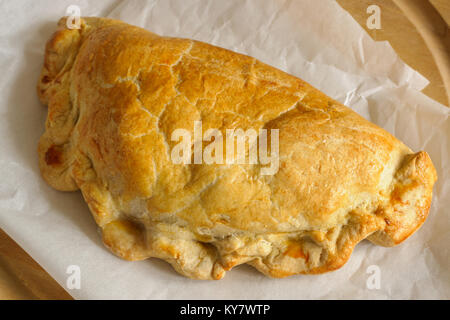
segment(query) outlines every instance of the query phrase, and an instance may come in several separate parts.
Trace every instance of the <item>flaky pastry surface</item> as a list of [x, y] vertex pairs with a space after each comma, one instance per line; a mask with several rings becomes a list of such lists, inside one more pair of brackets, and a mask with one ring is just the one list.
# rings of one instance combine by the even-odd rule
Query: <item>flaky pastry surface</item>
[[[163, 37], [119, 21], [101, 18], [82, 18], [80, 29], [66, 29], [64, 17], [47, 45], [44, 65], [38, 85], [39, 99], [49, 107], [46, 128], [38, 147], [40, 168], [44, 179], [57, 190], [72, 191], [80, 189], [102, 233], [103, 241], [112, 252], [125, 259], [138, 260], [155, 257], [166, 260], [181, 274], [195, 279], [220, 279], [234, 266], [247, 263], [271, 277], [328, 272], [341, 267], [349, 258], [356, 244], [366, 238], [379, 245], [392, 246], [401, 242], [413, 233], [425, 220], [429, 210], [436, 173], [427, 152], [414, 153], [390, 134], [301, 80], [246, 56], [193, 40]], [[193, 129], [193, 122], [202, 120], [204, 131], [210, 128], [279, 129], [280, 167], [275, 175], [261, 175], [261, 165], [175, 164], [170, 160], [171, 134], [177, 128]]]

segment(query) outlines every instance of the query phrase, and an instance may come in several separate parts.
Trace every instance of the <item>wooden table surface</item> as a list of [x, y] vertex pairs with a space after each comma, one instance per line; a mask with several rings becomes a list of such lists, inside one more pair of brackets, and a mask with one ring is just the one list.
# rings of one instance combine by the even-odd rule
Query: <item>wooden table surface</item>
[[[394, 49], [405, 62], [426, 77], [431, 83], [422, 91], [433, 99], [445, 105], [449, 106], [450, 74], [450, 34], [449, 30], [450, 16], [450, 1], [445, 0], [336, 0], [340, 5], [351, 14], [354, 18], [369, 34], [374, 40], [381, 41], [388, 40]], [[68, 293], [4, 232], [0, 228], [0, 299], [73, 299]], [[366, 11], [369, 6], [375, 4], [381, 8], [381, 30], [369, 30], [366, 25], [369, 15]]]

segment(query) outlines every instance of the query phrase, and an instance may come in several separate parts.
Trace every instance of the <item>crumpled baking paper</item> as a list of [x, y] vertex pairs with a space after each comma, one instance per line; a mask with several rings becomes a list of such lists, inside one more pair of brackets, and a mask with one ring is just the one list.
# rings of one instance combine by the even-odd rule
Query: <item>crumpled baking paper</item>
[[[0, 98], [0, 227], [13, 238], [75, 298], [84, 299], [304, 299], [390, 299], [411, 298], [415, 299], [450, 298], [450, 187], [449, 178], [450, 132], [449, 109], [420, 93], [429, 81], [401, 61], [387, 42], [374, 42], [348, 13], [333, 1], [301, 0], [209, 0], [95, 1], [6, 1], [0, 2], [2, 17], [0, 21]], [[338, 271], [320, 275], [302, 275], [279, 279], [266, 278], [248, 266], [238, 266], [219, 281], [205, 281], [191, 280], [178, 275], [167, 263], [154, 259], [138, 262], [128, 262], [115, 257], [103, 246], [90, 213], [79, 192], [65, 193], [53, 190], [40, 178], [36, 149], [38, 140], [43, 131], [47, 109], [38, 102], [35, 87], [42, 64], [45, 42], [54, 30], [56, 21], [65, 14], [68, 5], [78, 5], [83, 16], [103, 16], [121, 19], [163, 35], [197, 39], [250, 55], [305, 80], [389, 131], [415, 150], [426, 150], [431, 156], [439, 175], [429, 218], [421, 229], [401, 245], [393, 248], [383, 248], [364, 241], [358, 245], [348, 263]], [[71, 265], [80, 267], [80, 288], [68, 289], [67, 282], [72, 272]], [[380, 275], [378, 289], [374, 280], [375, 273]]]

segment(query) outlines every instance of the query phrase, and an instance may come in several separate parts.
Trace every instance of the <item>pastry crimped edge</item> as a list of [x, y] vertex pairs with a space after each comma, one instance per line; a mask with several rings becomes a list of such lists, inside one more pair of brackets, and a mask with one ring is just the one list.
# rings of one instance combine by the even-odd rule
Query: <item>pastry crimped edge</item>
[[[365, 239], [382, 246], [393, 246], [400, 243], [417, 230], [426, 219], [431, 203], [433, 185], [438, 177], [427, 152], [415, 153], [385, 131], [368, 122], [349, 109], [304, 82], [249, 57], [192, 40], [165, 38], [115, 20], [100, 18], [82, 18], [80, 29], [67, 29], [63, 17], [56, 31], [46, 45], [44, 65], [38, 84], [39, 99], [49, 107], [45, 132], [38, 143], [39, 163], [43, 178], [55, 189], [66, 191], [80, 190], [101, 230], [104, 244], [115, 254], [127, 260], [142, 260], [154, 256], [169, 262], [179, 274], [196, 279], [220, 279], [234, 266], [247, 263], [266, 275], [277, 278], [297, 274], [316, 274], [338, 269], [348, 260], [356, 244]], [[200, 52], [222, 61], [236, 61], [237, 68], [250, 69], [260, 87], [271, 86], [269, 91], [284, 97], [299, 96], [292, 108], [288, 108], [280, 103], [276, 112], [262, 115], [255, 126], [268, 128], [280, 126], [281, 141], [296, 150], [295, 138], [304, 133], [295, 131], [309, 114], [316, 129], [321, 130], [321, 124], [336, 123], [336, 129], [348, 135], [347, 128], [340, 129], [338, 125], [356, 124], [354, 130], [363, 130], [361, 144], [368, 144], [367, 149], [378, 144], [383, 160], [367, 158], [374, 161], [376, 183], [364, 185], [364, 192], [356, 188], [353, 180], [348, 185], [358, 192], [335, 210], [328, 209], [314, 215], [293, 216], [296, 206], [300, 210], [335, 197], [334, 193], [323, 195], [311, 193], [311, 203], [283, 204], [283, 193], [309, 189], [298, 179], [288, 186], [283, 181], [295, 176], [296, 163], [286, 150], [281, 150], [280, 172], [273, 177], [262, 177], [255, 167], [234, 169], [218, 167], [204, 169], [204, 176], [215, 175], [192, 191], [195, 204], [187, 212], [180, 207], [175, 212], [164, 212], [162, 208], [171, 207], [161, 190], [170, 189], [170, 182], [152, 188], [144, 184], [139, 172], [150, 173], [144, 162], [131, 163], [124, 157], [117, 170], [102, 164], [119, 162], [117, 153], [134, 147], [125, 135], [143, 131], [138, 125], [142, 119], [137, 117], [129, 132], [117, 134], [125, 149], [114, 151], [94, 139], [106, 141], [107, 137], [97, 134], [103, 130], [91, 122], [89, 91], [92, 95], [102, 92], [95, 100], [113, 104], [115, 99], [142, 97], [141, 71], [131, 76], [119, 74], [127, 62], [137, 58], [131, 52], [129, 57], [110, 61], [105, 57], [109, 70], [97, 60], [95, 48], [111, 45], [110, 35], [115, 36], [114, 45], [130, 46], [133, 40], [141, 47], [141, 41], [166, 41], [168, 48], [182, 49], [178, 58], [172, 52], [167, 53], [169, 58], [175, 56], [170, 69], [193, 61], [192, 52]], [[250, 178], [252, 187], [258, 183], [273, 196], [265, 199], [265, 206], [270, 212], [261, 211], [261, 221], [254, 222], [238, 213], [226, 215], [232, 221], [199, 217], [205, 210], [222, 206], [220, 196], [212, 192], [202, 200], [198, 195], [232, 174], [245, 185]], [[162, 111], [157, 117], [158, 140], [171, 120], [180, 121], [174, 114], [166, 114]], [[252, 127], [256, 117], [239, 113], [233, 121]], [[178, 83], [176, 88], [188, 100], [197, 93], [193, 87], [182, 88]], [[225, 181], [220, 189], [236, 202], [233, 186]], [[95, 66], [99, 66], [101, 82], [98, 87], [85, 85], [94, 79]], [[135, 199], [136, 207], [147, 205], [139, 215], [129, 208]], [[154, 164], [155, 174], [169, 175], [171, 170], [158, 170]], [[314, 132], [304, 140], [316, 142]], [[97, 121], [109, 126], [108, 117]], [[233, 89], [233, 79], [223, 81]], [[130, 102], [126, 109], [134, 108], [136, 104]], [[249, 105], [249, 114], [257, 114]], [[352, 133], [354, 140], [358, 142], [358, 134]], [[356, 155], [364, 153], [356, 146]], [[306, 175], [306, 183], [315, 181]], [[120, 36], [128, 39], [121, 43]], [[108, 155], [115, 159], [104, 160]], [[115, 71], [115, 61], [120, 64]], [[115, 94], [109, 88], [117, 88]], [[150, 175], [147, 180], [155, 182]]]

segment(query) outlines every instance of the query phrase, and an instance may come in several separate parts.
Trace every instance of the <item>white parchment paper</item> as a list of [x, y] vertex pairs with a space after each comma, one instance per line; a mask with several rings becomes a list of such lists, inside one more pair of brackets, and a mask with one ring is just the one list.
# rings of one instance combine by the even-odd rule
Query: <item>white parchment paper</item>
[[[197, 299], [288, 299], [347, 298], [351, 299], [422, 298], [450, 298], [450, 187], [449, 178], [450, 132], [449, 109], [420, 93], [428, 81], [401, 61], [387, 42], [374, 42], [354, 20], [336, 2], [325, 0], [226, 0], [80, 1], [41, 1], [0, 1], [0, 69], [2, 73], [0, 80], [0, 226], [12, 237], [66, 289], [69, 265], [78, 265], [81, 271], [81, 288], [67, 291], [76, 298]], [[295, 276], [283, 279], [269, 279], [247, 266], [234, 268], [222, 281], [199, 281], [187, 279], [175, 273], [167, 263], [156, 259], [139, 262], [126, 262], [114, 256], [102, 245], [94, 222], [79, 192], [65, 193], [52, 190], [41, 178], [38, 170], [36, 148], [44, 127], [46, 108], [39, 104], [35, 88], [43, 60], [44, 44], [54, 30], [57, 21], [71, 4], [79, 5], [83, 16], [95, 15], [117, 18], [163, 35], [194, 38], [250, 55], [301, 78], [388, 130], [415, 150], [426, 150], [431, 156], [439, 175], [429, 218], [421, 229], [404, 243], [394, 248], [383, 248], [364, 241], [358, 245], [348, 263], [338, 271], [316, 276]], [[372, 264], [380, 267], [380, 289], [369, 289], [366, 284], [369, 277], [367, 270]]]

